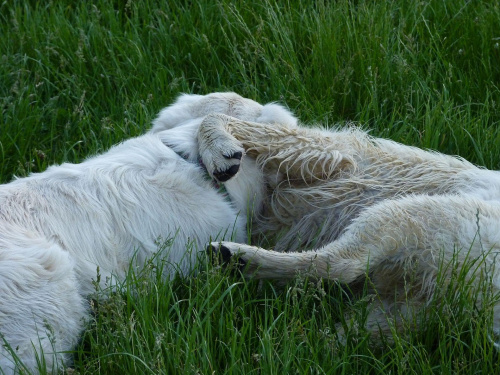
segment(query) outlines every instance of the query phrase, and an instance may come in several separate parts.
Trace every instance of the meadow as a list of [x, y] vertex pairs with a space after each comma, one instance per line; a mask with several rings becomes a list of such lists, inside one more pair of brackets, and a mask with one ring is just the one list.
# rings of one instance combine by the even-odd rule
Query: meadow
[[[145, 132], [158, 111], [184, 92], [204, 94], [216, 91], [233, 91], [260, 102], [279, 101], [307, 124], [335, 125], [353, 121], [377, 136], [462, 157], [489, 169], [500, 169], [500, 4], [496, 1], [437, 0], [421, 1], [320, 0], [316, 1], [143, 0], [131, 1], [10, 0], [0, 3], [0, 183], [64, 162], [78, 162], [121, 141]], [[152, 263], [145, 270], [132, 270], [120, 290], [105, 300], [99, 290], [90, 298], [93, 317], [75, 350], [73, 366], [64, 370], [67, 374], [449, 374], [500, 374], [499, 355], [487, 337], [492, 310], [475, 308], [474, 291], [459, 277], [426, 311], [421, 331], [395, 332], [391, 341], [374, 344], [361, 328], [370, 294], [354, 296], [340, 285], [300, 278], [284, 285], [243, 280], [239, 275], [202, 263], [194, 276], [166, 283]], [[337, 324], [360, 327], [350, 330], [344, 346], [334, 332]], [[344, 318], [349, 313], [355, 317], [351, 323]]]

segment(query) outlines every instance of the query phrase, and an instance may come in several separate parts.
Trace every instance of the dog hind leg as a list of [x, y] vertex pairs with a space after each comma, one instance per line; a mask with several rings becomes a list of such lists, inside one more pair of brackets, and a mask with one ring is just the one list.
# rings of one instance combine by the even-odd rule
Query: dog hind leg
[[0, 249], [0, 286], [3, 298], [0, 307], [0, 367], [6, 374], [15, 373], [25, 368], [36, 373], [40, 367], [46, 368], [49, 372], [70, 360], [69, 355], [63, 352], [73, 350], [83, 326], [83, 319], [86, 313], [84, 299], [80, 296], [71, 258], [59, 245], [36, 239], [36, 243], [13, 249]]

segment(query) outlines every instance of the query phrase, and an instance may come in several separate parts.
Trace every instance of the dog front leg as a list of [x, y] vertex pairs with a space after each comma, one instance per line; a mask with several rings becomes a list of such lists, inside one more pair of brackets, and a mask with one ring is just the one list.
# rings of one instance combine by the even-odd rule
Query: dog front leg
[[336, 243], [330, 244], [323, 248], [316, 251], [294, 252], [279, 252], [248, 245], [229, 242], [213, 242], [210, 248], [225, 264], [234, 263], [242, 272], [245, 277], [263, 279], [291, 279], [299, 274], [316, 278], [334, 279], [344, 283], [350, 283], [366, 272], [366, 266], [361, 259], [343, 258], [340, 249], [334, 250]]
[[202, 159], [212, 177], [222, 176], [224, 182], [238, 172], [241, 157], [246, 153], [257, 160], [258, 164], [269, 170], [283, 173], [289, 180], [302, 180], [306, 182], [319, 179], [328, 179], [341, 169], [346, 168], [354, 162], [347, 154], [339, 152], [340, 145], [346, 142], [344, 134], [333, 137], [327, 132], [315, 129], [309, 129], [276, 123], [260, 123], [244, 121], [222, 114], [210, 114], [204, 119], [198, 131], [198, 140]]

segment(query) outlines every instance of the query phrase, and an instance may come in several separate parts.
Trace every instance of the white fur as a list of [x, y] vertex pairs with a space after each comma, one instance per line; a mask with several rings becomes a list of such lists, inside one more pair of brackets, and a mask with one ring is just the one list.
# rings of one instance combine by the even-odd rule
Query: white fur
[[[168, 277], [177, 272], [187, 274], [195, 263], [198, 250], [203, 250], [210, 239], [232, 239], [243, 243], [246, 238], [246, 219], [250, 209], [260, 210], [264, 184], [262, 174], [253, 161], [243, 163], [241, 175], [225, 184], [232, 203], [207, 180], [205, 170], [195, 163], [199, 157], [196, 133], [205, 114], [215, 111], [254, 121], [267, 114], [264, 107], [233, 94], [218, 94], [208, 97], [186, 95], [160, 113], [151, 132], [113, 147], [105, 154], [90, 158], [80, 164], [65, 164], [51, 167], [44, 172], [0, 186], [0, 340], [0, 369], [7, 374], [18, 372], [11, 354], [3, 344], [8, 344], [29, 370], [36, 371], [37, 357], [45, 361], [48, 372], [69, 359], [63, 352], [71, 350], [77, 341], [87, 314], [86, 296], [93, 292], [98, 268], [102, 287], [111, 280], [122, 281], [131, 266], [139, 267], [158, 250], [157, 240], [175, 239], [165, 255], [167, 267], [163, 272]], [[192, 245], [194, 251], [185, 251]]]
[[[467, 279], [475, 283], [482, 278], [489, 280], [493, 295], [500, 291], [500, 270], [498, 266], [500, 247], [500, 173], [479, 168], [462, 159], [404, 145], [388, 140], [370, 137], [367, 133], [354, 127], [329, 130], [296, 126], [296, 121], [260, 123], [240, 120], [221, 114], [211, 114], [204, 119], [198, 133], [199, 148], [210, 174], [227, 169], [241, 161], [220, 156], [242, 147], [247, 152], [242, 162], [250, 157], [257, 160], [267, 187], [254, 231], [277, 239], [275, 252], [252, 246], [223, 241], [226, 253], [236, 254], [245, 265], [245, 275], [261, 278], [285, 279], [303, 273], [349, 283], [357, 282], [368, 274], [379, 298], [374, 304], [366, 324], [373, 333], [390, 335], [392, 323], [399, 325], [428, 301], [435, 292], [440, 267], [453, 261], [460, 266], [472, 261], [470, 270], [463, 269]], [[500, 337], [500, 303], [495, 301], [493, 333]], [[444, 271], [444, 286], [451, 279], [451, 272]], [[284, 109], [274, 105], [271, 109], [281, 113]], [[292, 252], [312, 247], [315, 251]], [[484, 296], [478, 295], [480, 305]]]
[[[242, 120], [263, 123], [280, 123], [292, 126], [297, 125], [297, 120], [290, 112], [279, 105], [274, 103], [263, 105], [230, 92], [224, 92], [205, 95], [183, 94], [170, 106], [162, 110], [153, 122], [152, 133], [161, 132], [162, 141], [187, 159], [193, 161], [202, 160], [212, 172], [216, 165], [228, 168], [237, 161], [233, 159], [227, 159], [222, 152], [227, 150], [225, 141], [218, 144], [218, 139], [214, 138], [210, 147], [212, 151], [218, 146], [220, 153], [206, 152], [206, 148], [200, 148], [198, 141], [198, 132], [200, 125], [207, 115], [215, 113], [228, 115]], [[260, 169], [252, 158], [245, 158], [239, 163], [241, 172], [224, 184], [232, 201], [241, 210], [242, 214], [248, 216], [262, 209], [262, 202], [264, 195], [265, 181]], [[231, 151], [244, 151], [240, 143], [236, 141], [232, 144]], [[211, 160], [212, 155], [217, 160]]]

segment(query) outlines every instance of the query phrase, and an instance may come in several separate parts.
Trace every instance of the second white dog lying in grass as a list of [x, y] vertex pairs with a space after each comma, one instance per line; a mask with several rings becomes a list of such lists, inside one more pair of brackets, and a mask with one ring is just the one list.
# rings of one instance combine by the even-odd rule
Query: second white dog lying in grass
[[[485, 279], [488, 291], [495, 296], [500, 290], [500, 173], [479, 168], [462, 159], [403, 145], [389, 140], [371, 137], [365, 132], [355, 128], [326, 130], [296, 126], [296, 119], [288, 120], [280, 115], [281, 121], [273, 124], [244, 121], [221, 114], [212, 114], [202, 122], [198, 136], [200, 152], [209, 171], [214, 177], [227, 171], [234, 171], [241, 160], [225, 159], [223, 155], [247, 152], [241, 162], [249, 158], [256, 159], [262, 170], [262, 175], [267, 187], [262, 210], [253, 228], [277, 239], [276, 251], [230, 242], [223, 242], [219, 251], [226, 260], [236, 255], [245, 275], [256, 278], [289, 279], [301, 273], [351, 284], [363, 279], [367, 274], [378, 297], [371, 307], [365, 326], [374, 334], [390, 335], [393, 328], [408, 320], [413, 320], [417, 311], [431, 300], [440, 276], [444, 286], [450, 280], [452, 271], [460, 274], [463, 280], [474, 285]], [[500, 304], [496, 298], [494, 306], [493, 334], [500, 335]], [[317, 249], [310, 251], [290, 252], [312, 246]], [[482, 305], [484, 295], [478, 294], [478, 304]], [[457, 268], [445, 266], [452, 261]]]

